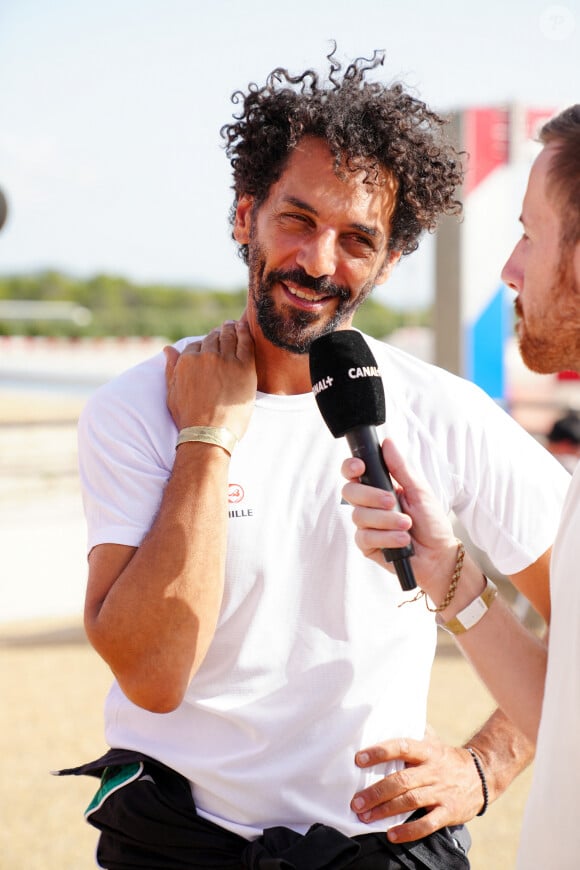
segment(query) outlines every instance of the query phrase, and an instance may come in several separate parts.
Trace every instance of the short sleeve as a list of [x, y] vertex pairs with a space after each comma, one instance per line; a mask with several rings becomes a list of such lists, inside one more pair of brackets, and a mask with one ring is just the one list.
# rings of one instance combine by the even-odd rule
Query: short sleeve
[[89, 400], [79, 419], [79, 468], [88, 537], [88, 550], [101, 543], [116, 543], [137, 547], [149, 529], [158, 510], [166, 483], [170, 475], [174, 457], [176, 430], [165, 403], [164, 356], [159, 355], [125, 373], [97, 390]]

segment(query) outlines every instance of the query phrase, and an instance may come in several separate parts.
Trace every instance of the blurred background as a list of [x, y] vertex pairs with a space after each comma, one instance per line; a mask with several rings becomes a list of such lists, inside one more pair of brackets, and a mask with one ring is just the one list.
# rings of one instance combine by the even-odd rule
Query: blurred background
[[[449, 134], [468, 154], [463, 221], [448, 220], [398, 267], [390, 281], [366, 304], [356, 323], [361, 329], [474, 380], [541, 441], [572, 465], [578, 444], [554, 424], [580, 407], [578, 379], [570, 372], [545, 377], [527, 372], [519, 358], [512, 331], [512, 296], [500, 282], [500, 270], [519, 234], [518, 218], [538, 129], [548, 117], [580, 98], [580, 0], [556, 4], [533, 0], [490, 1], [469, 6], [457, 0], [395, 2], [391, 0], [302, 0], [274, 9], [259, 0], [99, 0], [3, 0], [0, 7], [0, 278], [0, 690], [4, 699], [0, 743], [0, 800], [4, 821], [0, 834], [0, 867], [83, 870], [92, 866], [93, 839], [79, 817], [93, 784], [51, 781], [45, 771], [77, 762], [101, 750], [101, 706], [110, 675], [85, 642], [80, 621], [85, 583], [84, 524], [76, 468], [76, 420], [87, 397], [96, 386], [180, 336], [197, 334], [243, 310], [246, 274], [230, 236], [231, 178], [219, 131], [237, 109], [230, 96], [280, 65], [295, 73], [311, 66], [325, 74], [333, 39], [342, 62], [385, 49], [385, 64], [375, 75], [388, 82], [399, 80], [449, 120]], [[448, 740], [463, 741], [493, 705], [463, 661], [443, 639], [435, 664], [431, 720]], [[512, 867], [529, 772], [472, 828], [474, 869]], [[533, 619], [520, 601], [521, 618]]]

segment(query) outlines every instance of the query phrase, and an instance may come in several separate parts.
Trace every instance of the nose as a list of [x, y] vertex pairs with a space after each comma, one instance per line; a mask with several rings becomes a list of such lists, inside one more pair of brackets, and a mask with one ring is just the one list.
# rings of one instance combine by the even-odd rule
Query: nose
[[313, 235], [303, 243], [296, 257], [297, 264], [303, 268], [311, 277], [317, 278], [334, 275], [336, 271], [338, 262], [336, 234], [329, 228]]
[[519, 292], [523, 289], [523, 269], [521, 253], [521, 239], [516, 245], [510, 256], [503, 267], [501, 274], [502, 281], [514, 291]]

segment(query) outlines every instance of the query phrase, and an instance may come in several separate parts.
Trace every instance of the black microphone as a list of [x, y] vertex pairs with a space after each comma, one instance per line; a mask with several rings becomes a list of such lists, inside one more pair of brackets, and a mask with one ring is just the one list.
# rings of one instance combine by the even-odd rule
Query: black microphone
[[[362, 483], [374, 486], [395, 494], [389, 472], [384, 460], [375, 427], [385, 422], [385, 398], [383, 385], [375, 358], [360, 332], [353, 330], [340, 330], [322, 336], [314, 340], [310, 348], [310, 373], [313, 390], [320, 412], [335, 439], [345, 435], [353, 456], [360, 458], [365, 462], [365, 473], [360, 479]], [[393, 562], [402, 590], [414, 589], [416, 584], [410, 559], [415, 550], [411, 544], [402, 548], [385, 548], [383, 552], [386, 562]]]

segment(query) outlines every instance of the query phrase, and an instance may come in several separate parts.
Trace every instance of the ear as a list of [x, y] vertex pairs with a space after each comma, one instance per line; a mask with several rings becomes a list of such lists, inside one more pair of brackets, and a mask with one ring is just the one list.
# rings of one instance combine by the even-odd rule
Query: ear
[[250, 195], [244, 194], [239, 197], [236, 209], [233, 230], [233, 235], [237, 243], [244, 245], [249, 243], [251, 226], [251, 220], [254, 198]]
[[375, 280], [375, 285], [382, 285], [388, 280], [395, 266], [401, 258], [401, 253], [399, 250], [389, 253]]

